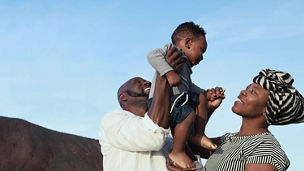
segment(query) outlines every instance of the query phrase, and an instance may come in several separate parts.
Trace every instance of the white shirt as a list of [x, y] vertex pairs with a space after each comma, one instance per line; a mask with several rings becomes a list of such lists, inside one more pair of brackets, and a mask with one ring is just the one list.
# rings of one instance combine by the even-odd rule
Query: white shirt
[[161, 151], [166, 139], [169, 135], [169, 129], [164, 129], [153, 122], [147, 114], [143, 117], [136, 116], [134, 114], [124, 110], [116, 110], [105, 115], [101, 123], [99, 135], [99, 142], [101, 146], [101, 151], [103, 155], [103, 163], [104, 171], [121, 171], [125, 170], [130, 171], [158, 171], [167, 170], [166, 165], [166, 160]]

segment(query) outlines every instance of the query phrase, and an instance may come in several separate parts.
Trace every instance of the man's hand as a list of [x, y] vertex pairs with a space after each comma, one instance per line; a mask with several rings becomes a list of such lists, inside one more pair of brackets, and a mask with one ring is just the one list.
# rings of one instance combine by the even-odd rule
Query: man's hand
[[175, 47], [174, 47], [170, 49], [169, 49], [166, 54], [165, 58], [167, 62], [174, 70], [175, 71], [177, 71], [180, 66], [182, 65], [183, 61], [180, 57], [181, 56], [181, 52]]

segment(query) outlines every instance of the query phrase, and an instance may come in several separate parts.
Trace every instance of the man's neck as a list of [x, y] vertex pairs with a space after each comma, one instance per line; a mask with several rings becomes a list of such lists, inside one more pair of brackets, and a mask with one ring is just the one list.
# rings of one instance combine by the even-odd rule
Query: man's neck
[[132, 113], [137, 116], [144, 117], [145, 113], [147, 112], [147, 108], [133, 107], [131, 107], [127, 109], [123, 109], [126, 110]]

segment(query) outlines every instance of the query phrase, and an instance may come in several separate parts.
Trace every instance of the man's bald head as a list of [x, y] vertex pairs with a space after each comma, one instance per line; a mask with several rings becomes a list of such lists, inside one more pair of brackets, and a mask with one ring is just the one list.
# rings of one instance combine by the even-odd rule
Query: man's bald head
[[143, 103], [146, 103], [146, 101], [148, 97], [151, 85], [151, 82], [147, 81], [142, 78], [138, 77], [135, 77], [130, 79], [126, 82], [118, 89], [117, 96], [120, 106], [124, 109], [125, 109], [127, 104], [128, 104], [128, 100], [133, 103], [129, 103], [129, 105], [137, 106]]
[[117, 95], [118, 101], [121, 107], [122, 107], [120, 95], [121, 97], [122, 93], [126, 92], [126, 87], [127, 83], [131, 80], [129, 80], [122, 85], [120, 87], [118, 90]]

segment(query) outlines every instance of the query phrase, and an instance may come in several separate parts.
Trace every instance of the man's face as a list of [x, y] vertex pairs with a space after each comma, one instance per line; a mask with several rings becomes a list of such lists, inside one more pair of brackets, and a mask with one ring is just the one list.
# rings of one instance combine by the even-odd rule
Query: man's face
[[129, 96], [134, 97], [144, 97], [148, 98], [150, 90], [151, 84], [152, 83], [139, 77], [135, 77], [128, 81], [126, 85], [126, 91], [125, 91]]
[[238, 97], [237, 101], [235, 101], [233, 108], [232, 106], [232, 111], [242, 116], [254, 118], [252, 117], [258, 117], [263, 114], [266, 110], [267, 102], [269, 94], [269, 91], [265, 89], [258, 84], [256, 83], [251, 83], [246, 89], [241, 91], [239, 96]]
[[[147, 110], [147, 101], [150, 90], [151, 84], [151, 82], [145, 80], [139, 77], [136, 77], [129, 80], [120, 87], [118, 91], [118, 100], [121, 106], [124, 110], [129, 110], [130, 112], [130, 107], [136, 108], [140, 108], [144, 110]], [[143, 117], [145, 113], [134, 113], [135, 115]]]
[[203, 53], [206, 51], [207, 47], [207, 43], [205, 37], [202, 35], [197, 38], [191, 40], [191, 43], [188, 44], [187, 47], [184, 52], [187, 57], [188, 57], [190, 61], [192, 66], [196, 65], [201, 61], [203, 60]]

